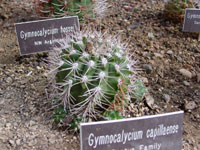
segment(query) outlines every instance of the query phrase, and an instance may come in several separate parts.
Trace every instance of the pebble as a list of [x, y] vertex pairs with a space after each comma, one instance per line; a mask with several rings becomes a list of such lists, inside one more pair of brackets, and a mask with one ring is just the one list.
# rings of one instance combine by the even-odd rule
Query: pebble
[[186, 86], [190, 86], [190, 83], [186, 81], [183, 81], [183, 84]]
[[145, 64], [144, 63], [143, 68], [146, 72], [148, 74], [150, 74], [151, 73], [153, 69], [151, 64]]
[[196, 94], [199, 98], [200, 100], [200, 92], [197, 92]]
[[172, 55], [173, 53], [173, 51], [172, 50], [168, 50], [167, 53], [167, 54]]
[[150, 32], [149, 34], [148, 32], [148, 37], [153, 38], [154, 38], [154, 36], [152, 32]]
[[15, 146], [15, 141], [11, 140], [9, 140], [9, 143], [12, 145], [10, 146]]
[[155, 101], [153, 97], [152, 97], [149, 93], [145, 95], [145, 99], [148, 106], [152, 109], [153, 109], [154, 101]]
[[192, 110], [196, 108], [196, 103], [193, 101], [191, 101], [185, 104], [185, 110]]
[[35, 121], [31, 120], [29, 123], [30, 127], [31, 126], [35, 125]]
[[2, 48], [0, 48], [0, 53], [4, 52], [4, 49]]
[[176, 59], [180, 62], [183, 62], [184, 60], [184, 58], [179, 57]]
[[39, 70], [43, 69], [42, 68], [38, 66], [36, 68]]
[[21, 140], [19, 139], [18, 140], [17, 138], [16, 143], [18, 146], [21, 144]]
[[50, 138], [49, 141], [52, 145], [53, 144], [56, 142], [55, 138]]
[[9, 76], [6, 80], [7, 83], [12, 83], [13, 81], [14, 80], [10, 77]]
[[10, 129], [12, 125], [10, 124], [12, 123], [6, 123], [6, 127], [9, 129]]
[[185, 69], [180, 69], [179, 72], [184, 76], [188, 78], [192, 78], [192, 73], [189, 71]]
[[132, 7], [127, 5], [126, 6], [125, 4], [124, 9], [128, 11], [132, 9]]
[[141, 77], [141, 81], [145, 84], [148, 84], [148, 79], [145, 77]]
[[197, 82], [200, 82], [200, 73], [198, 73], [197, 76]]
[[163, 58], [163, 55], [159, 53], [154, 53], [155, 56], [159, 58]]
[[174, 79], [170, 79], [169, 82], [171, 84], [175, 84], [176, 81]]
[[164, 95], [162, 96], [164, 100], [165, 100], [168, 104], [171, 99], [170, 95], [166, 94], [162, 94]]
[[131, 29], [135, 29], [140, 25], [138, 24], [134, 25], [130, 25], [126, 28]]

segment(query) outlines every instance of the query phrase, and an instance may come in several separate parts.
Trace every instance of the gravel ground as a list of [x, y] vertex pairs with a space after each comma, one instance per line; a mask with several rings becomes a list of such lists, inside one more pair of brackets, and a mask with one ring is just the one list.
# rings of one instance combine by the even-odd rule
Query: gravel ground
[[[147, 96], [141, 102], [127, 106], [126, 113], [128, 117], [135, 117], [153, 114], [157, 114], [181, 110], [185, 110], [183, 146], [184, 150], [200, 150], [200, 111], [199, 107], [200, 103], [200, 46], [198, 40], [193, 37], [193, 34], [183, 33], [180, 25], [167, 21], [162, 13], [164, 4], [161, 0], [156, 1], [126, 0], [122, 0], [110, 1], [109, 2], [111, 6], [109, 14], [103, 21], [101, 26], [101, 30], [107, 30], [112, 34], [120, 34], [124, 40], [129, 42], [129, 47], [137, 54], [132, 57], [138, 60], [138, 66], [143, 69], [139, 73], [145, 83], [152, 98], [153, 103], [152, 107], [148, 105], [149, 99]], [[43, 61], [48, 54], [37, 54], [25, 56], [19, 56], [18, 47], [14, 30], [13, 23], [31, 20], [36, 20], [36, 17], [32, 10], [30, 5], [22, 3], [17, 5], [15, 1], [2, 0], [0, 3], [0, 95], [0, 149], [5, 150], [13, 149], [14, 150], [41, 150], [50, 150], [59, 149], [76, 150], [80, 149], [79, 139], [78, 135], [70, 134], [63, 130], [56, 128], [51, 118], [51, 103], [47, 100], [46, 93], [48, 86], [48, 78], [47, 80], [48, 67]]]

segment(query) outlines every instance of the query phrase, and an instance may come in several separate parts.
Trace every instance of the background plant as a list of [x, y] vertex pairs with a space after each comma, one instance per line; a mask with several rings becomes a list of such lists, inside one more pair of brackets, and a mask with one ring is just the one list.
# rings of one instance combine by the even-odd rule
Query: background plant
[[[96, 120], [103, 117], [105, 112], [109, 110], [110, 106], [116, 106], [122, 108], [131, 101], [132, 98], [137, 99], [141, 99], [145, 91], [143, 88], [143, 84], [136, 79], [136, 71], [134, 67], [135, 63], [131, 58], [126, 44], [121, 43], [120, 39], [116, 36], [112, 36], [95, 31], [88, 30], [77, 33], [72, 37], [67, 36], [65, 40], [59, 42], [59, 46], [55, 47], [54, 51], [51, 52], [49, 58], [52, 70], [51, 72], [53, 92], [52, 97], [56, 97], [58, 106], [59, 112], [68, 112], [68, 115], [77, 116], [81, 117], [81, 121]], [[60, 115], [60, 120], [64, 120], [62, 113]], [[63, 111], [59, 109], [63, 107]]]
[[199, 8], [199, 4], [198, 0], [165, 0], [166, 5], [165, 3], [164, 13], [168, 19], [172, 20], [175, 23], [180, 23], [182, 24], [184, 20], [185, 10], [187, 8]]
[[36, 0], [36, 9], [40, 17], [55, 17], [72, 16], [77, 15], [79, 18], [81, 22], [87, 22], [91, 19], [98, 18], [100, 18], [104, 16], [104, 13], [107, 8], [107, 5], [106, 0]]

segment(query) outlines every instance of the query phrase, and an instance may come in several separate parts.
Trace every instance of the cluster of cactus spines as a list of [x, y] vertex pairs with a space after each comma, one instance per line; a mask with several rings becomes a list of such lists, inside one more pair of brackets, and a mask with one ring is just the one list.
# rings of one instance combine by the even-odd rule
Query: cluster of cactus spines
[[90, 19], [97, 18], [101, 17], [105, 15], [105, 12], [108, 6], [107, 5], [107, 0], [36, 0], [36, 9], [40, 16], [43, 17], [55, 17], [72, 16], [76, 15], [79, 16], [80, 21], [82, 21], [86, 22]]
[[199, 1], [197, 0], [165, 0], [166, 5], [165, 3], [164, 13], [168, 19], [172, 20], [175, 23], [180, 23], [182, 24], [184, 20], [185, 10], [187, 8], [198, 8], [199, 6]]
[[96, 31], [91, 32], [87, 30], [87, 31], [78, 32], [72, 37], [59, 42], [60, 46], [50, 53], [50, 57], [49, 59], [52, 65], [52, 69], [51, 73], [54, 80], [53, 87], [56, 92], [54, 93], [54, 97], [57, 97], [62, 106], [72, 115], [81, 115], [83, 119], [90, 117], [95, 118], [100, 115], [112, 104], [116, 101], [119, 103], [130, 100], [126, 98], [133, 96], [132, 95], [135, 87], [134, 84], [134, 77], [135, 71], [134, 67], [135, 61], [132, 60], [128, 54], [127, 46], [125, 44], [121, 43], [119, 38], [113, 36], [109, 36]]

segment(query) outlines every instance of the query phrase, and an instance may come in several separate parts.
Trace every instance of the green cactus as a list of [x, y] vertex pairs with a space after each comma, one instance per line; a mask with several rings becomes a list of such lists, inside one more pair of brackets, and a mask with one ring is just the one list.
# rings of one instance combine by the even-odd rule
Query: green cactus
[[106, 4], [106, 0], [100, 0], [96, 1], [92, 0], [36, 0], [36, 9], [40, 17], [55, 17], [72, 16], [76, 15], [79, 17], [80, 21], [85, 23], [86, 22], [90, 19], [92, 19], [98, 16], [101, 17], [106, 8], [107, 2]]
[[[125, 45], [120, 42], [116, 37], [105, 36], [98, 32], [91, 33], [90, 31], [77, 33], [71, 40], [60, 42], [61, 47], [56, 49], [51, 52], [50, 56], [51, 64], [53, 64], [53, 75], [54, 83], [53, 87], [58, 91], [53, 95], [60, 100], [61, 104], [69, 113], [69, 114], [81, 116], [84, 121], [87, 117], [96, 119], [100, 116], [114, 103], [120, 103], [123, 105], [131, 100], [131, 97], [134, 97], [138, 85], [140, 89], [142, 84], [135, 84], [136, 82], [133, 77], [135, 73], [134, 66], [134, 61], [130, 59]], [[139, 96], [141, 96], [141, 90], [139, 90]]]

